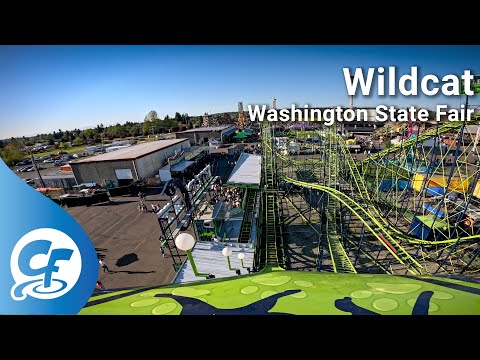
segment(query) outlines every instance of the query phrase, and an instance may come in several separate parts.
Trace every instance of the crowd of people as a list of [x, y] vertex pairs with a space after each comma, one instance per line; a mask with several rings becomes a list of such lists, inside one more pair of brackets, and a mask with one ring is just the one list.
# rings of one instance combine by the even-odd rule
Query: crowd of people
[[243, 189], [226, 187], [223, 186], [221, 180], [218, 181], [211, 185], [211, 187], [209, 190], [209, 197], [211, 205], [215, 205], [216, 202], [220, 201], [224, 202], [227, 206], [232, 208], [241, 207], [244, 191]]
[[258, 155], [261, 155], [261, 145], [259, 144], [257, 145], [252, 145], [249, 147], [247, 147], [242, 151], [250, 154]]

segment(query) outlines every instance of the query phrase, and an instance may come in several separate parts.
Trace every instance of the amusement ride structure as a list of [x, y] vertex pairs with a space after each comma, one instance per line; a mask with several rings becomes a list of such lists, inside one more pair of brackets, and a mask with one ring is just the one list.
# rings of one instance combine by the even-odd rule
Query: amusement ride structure
[[[205, 280], [205, 276], [197, 281], [143, 289], [133, 289], [118, 298], [116, 291], [101, 298], [93, 297], [81, 313], [218, 314], [254, 314], [281, 313], [304, 314], [463, 314], [480, 313], [478, 298], [480, 294], [480, 155], [478, 147], [478, 121], [465, 122], [437, 122], [425, 130], [409, 122], [397, 142], [387, 141], [384, 148], [367, 156], [352, 153], [344, 138], [333, 127], [296, 131], [280, 134], [267, 122], [261, 127], [261, 174], [258, 188], [247, 188], [242, 206], [244, 213], [238, 243], [248, 242], [255, 226], [253, 270], [241, 276]], [[185, 214], [192, 220], [210, 188], [216, 180], [209, 168], [201, 173], [202, 181], [193, 181], [181, 189], [182, 193], [191, 192], [188, 207], [183, 201], [174, 214]], [[174, 249], [174, 237], [188, 224], [178, 217], [165, 240]], [[226, 239], [217, 239], [216, 244], [231, 246]], [[292, 152], [292, 141], [299, 149]], [[159, 215], [167, 217], [168, 208]], [[197, 244], [201, 235], [196, 230]]]

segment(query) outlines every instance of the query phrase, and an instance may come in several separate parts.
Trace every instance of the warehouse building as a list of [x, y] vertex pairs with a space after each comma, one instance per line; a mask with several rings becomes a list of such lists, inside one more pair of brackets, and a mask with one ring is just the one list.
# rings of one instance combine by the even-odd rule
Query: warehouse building
[[67, 173], [63, 174], [59, 173], [59, 174], [46, 175], [42, 175], [43, 185], [39, 178], [34, 179], [35, 185], [38, 188], [46, 187], [47, 188], [61, 188], [70, 190], [77, 184], [73, 175]]
[[178, 139], [185, 138], [190, 140], [191, 144], [198, 145], [208, 145], [212, 139], [216, 139], [222, 143], [229, 142], [237, 129], [235, 125], [222, 125], [220, 126], [216, 126], [202, 127], [190, 129], [185, 131], [177, 132], [175, 137]]
[[76, 180], [77, 184], [86, 183], [96, 183], [100, 185], [108, 187], [125, 186], [137, 181], [155, 177], [160, 169], [167, 163], [167, 158], [172, 156], [190, 147], [190, 143], [188, 139], [175, 139], [171, 140], [163, 140], [153, 141], [124, 148], [116, 151], [81, 159], [70, 162], [71, 167]]

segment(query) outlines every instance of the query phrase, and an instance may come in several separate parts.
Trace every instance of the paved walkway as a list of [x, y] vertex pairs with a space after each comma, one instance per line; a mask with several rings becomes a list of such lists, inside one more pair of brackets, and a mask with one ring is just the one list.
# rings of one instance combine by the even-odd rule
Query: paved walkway
[[[99, 255], [110, 269], [112, 273], [105, 273], [99, 266], [99, 279], [106, 288], [118, 288], [139, 286], [160, 285], [170, 283], [175, 275], [171, 259], [166, 251], [167, 257], [163, 258], [160, 251], [160, 244], [159, 239], [161, 232], [155, 213], [140, 213], [137, 208], [139, 202], [137, 197], [115, 197], [110, 204], [64, 208], [67, 212], [75, 218], [87, 233], [92, 241]], [[147, 197], [146, 205], [150, 208], [150, 203], [158, 203], [162, 207], [170, 198], [166, 196], [155, 195]]]

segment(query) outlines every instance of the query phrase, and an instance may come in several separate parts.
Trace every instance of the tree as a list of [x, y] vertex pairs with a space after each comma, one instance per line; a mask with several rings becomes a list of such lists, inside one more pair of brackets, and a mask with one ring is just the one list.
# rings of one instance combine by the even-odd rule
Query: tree
[[22, 149], [24, 146], [24, 145], [19, 139], [12, 137], [9, 142], [9, 145], [13, 147], [18, 150]]
[[3, 149], [5, 146], [4, 142], [1, 140], [0, 141], [0, 149]]
[[175, 115], [174, 120], [178, 123], [183, 121], [183, 119], [180, 113], [178, 112], [176, 112]]
[[143, 132], [142, 130], [143, 135], [147, 135], [151, 133], [152, 129], [152, 125], [151, 127], [150, 122], [146, 121], [143, 124], [143, 129], [142, 127]]
[[83, 144], [83, 140], [79, 137], [75, 138], [72, 142], [72, 146], [79, 146]]
[[8, 166], [11, 166], [23, 159], [24, 156], [18, 149], [11, 145], [8, 145], [1, 149], [0, 150], [0, 156]]
[[145, 116], [144, 122], [145, 121], [152, 121], [156, 119], [158, 119], [158, 115], [156, 111], [152, 110]]

